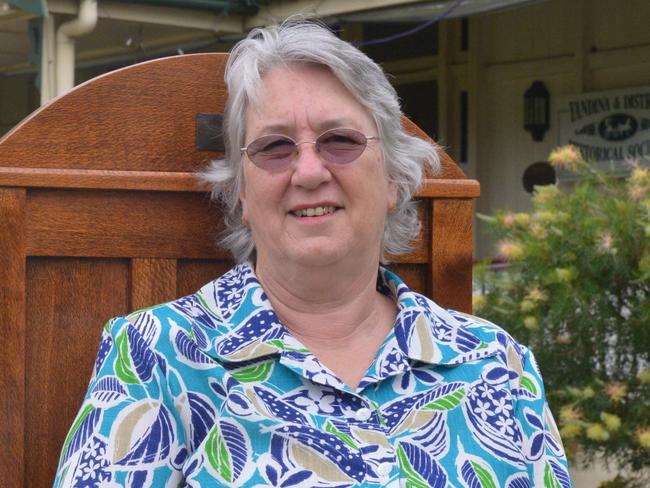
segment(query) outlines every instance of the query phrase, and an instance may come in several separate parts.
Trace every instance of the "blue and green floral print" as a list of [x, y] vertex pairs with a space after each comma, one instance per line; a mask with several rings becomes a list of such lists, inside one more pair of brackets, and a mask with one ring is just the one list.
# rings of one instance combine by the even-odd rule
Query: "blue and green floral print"
[[239, 265], [192, 295], [109, 321], [105, 328], [88, 393], [63, 446], [55, 486], [92, 486], [175, 487], [179, 486], [386, 487], [559, 488], [571, 486], [561, 441], [546, 404], [542, 381], [532, 353], [495, 325], [469, 315], [444, 310], [425, 297], [409, 290], [397, 276], [382, 268], [378, 274], [378, 290], [393, 297], [399, 310], [394, 326], [358, 387], [352, 391], [281, 325], [250, 265]]

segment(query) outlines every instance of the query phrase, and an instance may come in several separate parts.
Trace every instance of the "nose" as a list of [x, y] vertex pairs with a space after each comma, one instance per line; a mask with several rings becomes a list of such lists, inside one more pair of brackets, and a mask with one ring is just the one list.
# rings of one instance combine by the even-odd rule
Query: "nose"
[[314, 189], [331, 180], [332, 176], [327, 166], [318, 154], [316, 150], [315, 142], [307, 141], [297, 143], [297, 149], [298, 153], [295, 157], [291, 182], [294, 185], [309, 189]]

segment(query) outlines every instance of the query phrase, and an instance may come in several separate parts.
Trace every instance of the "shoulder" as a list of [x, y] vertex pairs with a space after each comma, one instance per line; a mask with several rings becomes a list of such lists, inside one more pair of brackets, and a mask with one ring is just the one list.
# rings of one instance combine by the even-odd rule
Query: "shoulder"
[[512, 337], [512, 335], [500, 326], [486, 319], [468, 313], [451, 310], [446, 311], [458, 322], [459, 326], [469, 330], [486, 343], [492, 343], [501, 349], [512, 347], [518, 350], [522, 355], [529, 350], [526, 346], [519, 343]]
[[192, 312], [196, 299], [195, 295], [189, 295], [172, 301], [155, 305], [138, 310], [125, 315], [112, 318], [106, 325], [105, 329], [111, 336], [116, 337], [122, 334], [137, 335], [147, 338], [147, 342], [151, 343], [152, 336], [159, 336], [162, 331], [174, 328], [180, 328], [189, 332], [192, 327]]
[[511, 346], [522, 350], [526, 348], [520, 344], [504, 329], [500, 326], [490, 321], [472, 314], [442, 307], [431, 299], [421, 294], [411, 291], [411, 295], [417, 304], [418, 308], [425, 310], [427, 316], [431, 322], [436, 322], [445, 326], [451, 334], [467, 333], [476, 337], [484, 344], [501, 349]]
[[499, 326], [487, 320], [471, 314], [450, 310], [449, 312], [461, 325], [469, 330], [487, 344], [496, 350], [496, 355], [500, 363], [510, 371], [516, 385], [516, 392], [528, 399], [539, 397], [543, 389], [540, 369], [533, 353], [527, 346], [516, 341], [509, 333]]
[[456, 343], [458, 348], [462, 350], [469, 349], [491, 351], [490, 355], [497, 356], [503, 364], [522, 363], [528, 363], [537, 370], [537, 365], [528, 347], [520, 343], [507, 331], [500, 326], [486, 319], [464, 312], [443, 308], [432, 300], [422, 295], [414, 293], [419, 306], [428, 311], [427, 315], [436, 328], [443, 328], [445, 337]]
[[229, 333], [242, 317], [246, 317], [260, 300], [255, 298], [262, 292], [249, 265], [237, 265], [226, 273], [201, 287], [197, 292], [174, 300], [141, 309], [120, 317], [114, 318], [107, 323], [105, 332], [114, 339], [127, 337], [130, 343], [139, 343], [141, 347], [163, 352], [167, 348], [183, 352], [196, 347], [203, 352], [213, 356], [214, 342], [224, 335]]
[[505, 363], [508, 354], [523, 357], [528, 350], [521, 345], [504, 329], [488, 321], [470, 314], [444, 308], [429, 298], [412, 290], [394, 273], [384, 268], [380, 268], [378, 289], [394, 298], [398, 309], [395, 331], [398, 341], [410, 358], [449, 365], [465, 363], [483, 358], [497, 356]]

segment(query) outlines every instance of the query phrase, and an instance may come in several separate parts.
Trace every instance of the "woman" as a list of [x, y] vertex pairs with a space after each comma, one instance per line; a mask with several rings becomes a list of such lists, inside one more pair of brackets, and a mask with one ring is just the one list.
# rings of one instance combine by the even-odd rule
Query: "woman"
[[254, 31], [233, 49], [226, 71], [229, 98], [226, 110], [226, 159], [213, 164], [206, 175], [226, 209], [229, 234], [225, 241], [240, 265], [192, 295], [108, 322], [85, 403], [65, 442], [55, 485], [62, 486], [293, 486], [316, 487], [369, 486], [570, 486], [561, 442], [545, 403], [543, 387], [532, 354], [495, 325], [443, 308], [409, 289], [397, 276], [379, 266], [386, 253], [401, 254], [417, 233], [417, 217], [411, 198], [421, 181], [424, 164], [438, 165], [436, 148], [402, 131], [398, 98], [379, 67], [362, 53], [317, 24], [292, 22]]

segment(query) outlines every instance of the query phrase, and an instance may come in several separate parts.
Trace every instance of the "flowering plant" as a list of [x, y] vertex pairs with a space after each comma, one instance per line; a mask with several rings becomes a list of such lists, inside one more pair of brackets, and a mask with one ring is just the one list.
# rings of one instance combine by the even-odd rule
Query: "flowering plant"
[[626, 178], [591, 169], [574, 146], [565, 146], [552, 152], [549, 159], [552, 165], [576, 173], [579, 181], [564, 188], [556, 185], [535, 188], [531, 213], [499, 213], [493, 217], [479, 216], [489, 222], [498, 239], [498, 252], [508, 265], [496, 272], [484, 263], [475, 268], [476, 285], [482, 293], [474, 297], [475, 313], [502, 325], [521, 342], [529, 344], [536, 356], [547, 386], [549, 403], [558, 421], [567, 452], [572, 456], [579, 447], [588, 464], [598, 454], [633, 473], [626, 478], [617, 475], [615, 486], [636, 486], [649, 478], [650, 466], [650, 171], [639, 162], [630, 162], [630, 174]]

